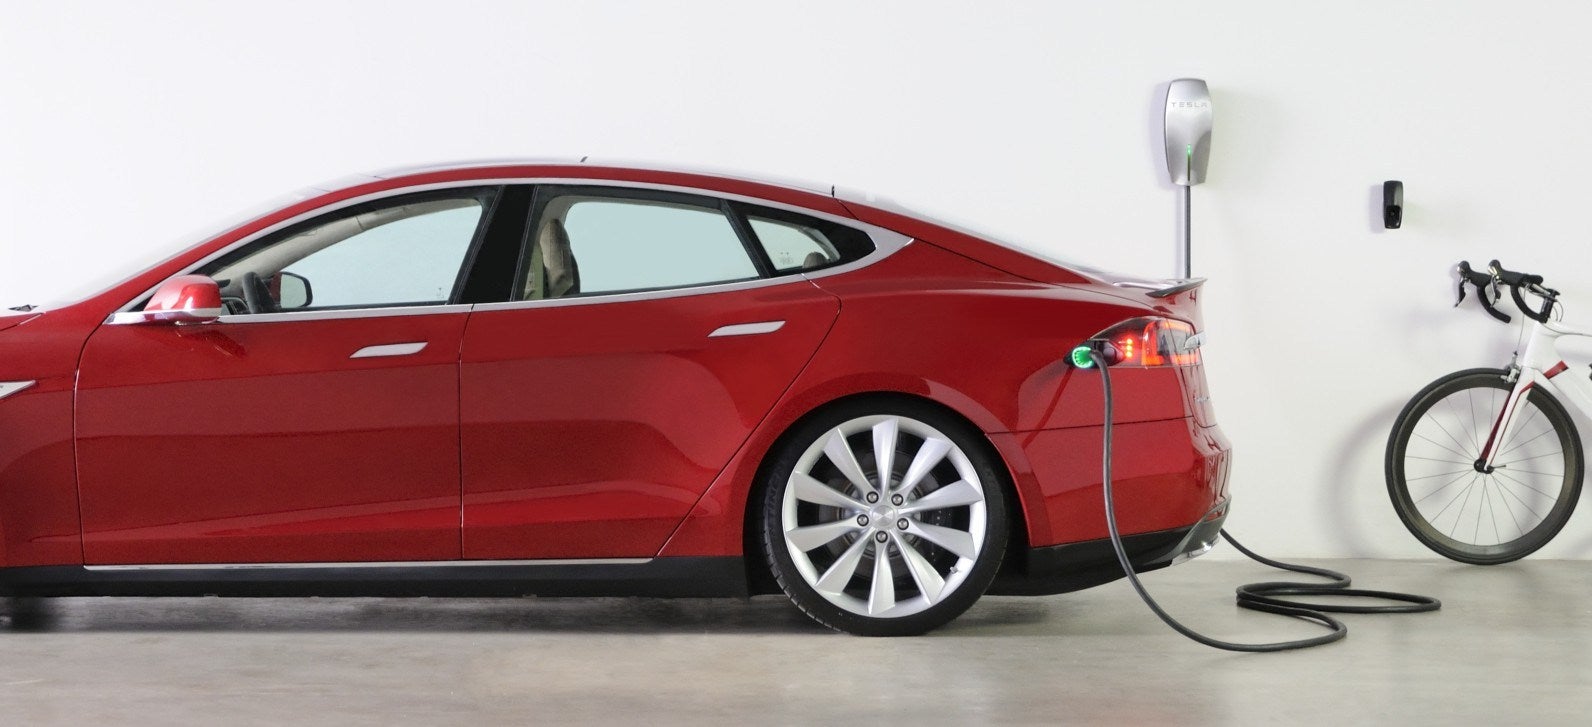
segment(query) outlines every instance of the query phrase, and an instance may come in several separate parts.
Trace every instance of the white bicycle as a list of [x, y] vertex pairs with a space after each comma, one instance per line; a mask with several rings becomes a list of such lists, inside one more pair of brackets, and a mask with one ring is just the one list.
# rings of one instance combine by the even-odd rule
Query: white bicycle
[[[1459, 264], [1459, 298], [1462, 303], [1467, 283], [1475, 288], [1481, 303], [1491, 316], [1508, 323], [1511, 317], [1494, 307], [1505, 285], [1529, 328], [1523, 351], [1517, 350], [1508, 367], [1460, 370], [1436, 380], [1418, 392], [1400, 412], [1388, 441], [1385, 464], [1388, 490], [1400, 518], [1419, 541], [1441, 555], [1461, 562], [1489, 565], [1515, 561], [1541, 548], [1561, 530], [1574, 510], [1581, 489], [1584, 463], [1581, 439], [1563, 401], [1592, 416], [1592, 382], [1584, 368], [1572, 371], [1556, 348], [1561, 336], [1592, 337], [1592, 333], [1563, 325], [1558, 291], [1543, 286], [1542, 276], [1508, 271], [1493, 259], [1487, 272], [1474, 271], [1466, 261]], [[1526, 302], [1526, 294], [1540, 301], [1536, 308]]]

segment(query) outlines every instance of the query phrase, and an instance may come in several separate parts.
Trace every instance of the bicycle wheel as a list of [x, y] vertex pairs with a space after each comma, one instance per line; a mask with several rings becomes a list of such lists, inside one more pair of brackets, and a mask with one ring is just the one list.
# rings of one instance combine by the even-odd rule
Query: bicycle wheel
[[1563, 406], [1547, 392], [1533, 388], [1514, 414], [1518, 425], [1501, 447], [1490, 472], [1475, 465], [1512, 387], [1501, 369], [1471, 369], [1450, 374], [1425, 387], [1406, 405], [1396, 421], [1386, 450], [1386, 476], [1390, 497], [1401, 520], [1420, 542], [1445, 557], [1467, 563], [1489, 565], [1514, 561], [1539, 549], [1557, 534], [1570, 517], [1580, 493], [1583, 471], [1583, 452], [1577, 430]]

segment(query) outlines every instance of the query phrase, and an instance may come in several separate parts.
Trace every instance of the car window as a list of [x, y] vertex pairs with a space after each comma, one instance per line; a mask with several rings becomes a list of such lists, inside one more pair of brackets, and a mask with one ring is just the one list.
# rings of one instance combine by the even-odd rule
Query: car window
[[817, 229], [801, 225], [781, 222], [753, 216], [748, 218], [749, 223], [768, 256], [773, 268], [780, 272], [821, 267], [838, 260], [840, 256], [831, 242]]
[[872, 240], [867, 234], [853, 227], [798, 213], [736, 202], [735, 208], [744, 215], [776, 274], [796, 273], [859, 260], [875, 250]]
[[379, 206], [366, 205], [298, 226], [252, 247], [243, 254], [201, 271], [220, 282], [231, 313], [402, 306], [446, 303], [451, 297], [462, 266], [484, 216], [485, 196], [473, 191], [466, 196], [413, 196]]
[[529, 237], [521, 287], [521, 299], [531, 300], [608, 293], [674, 288], [758, 278], [759, 273], [729, 218], [719, 207], [660, 199], [614, 197], [583, 193], [556, 194], [539, 204], [540, 212]]

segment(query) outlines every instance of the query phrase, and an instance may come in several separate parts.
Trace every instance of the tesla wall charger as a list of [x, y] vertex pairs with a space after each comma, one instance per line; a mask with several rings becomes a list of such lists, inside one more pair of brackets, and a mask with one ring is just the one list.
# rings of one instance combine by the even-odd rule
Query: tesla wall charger
[[1164, 114], [1164, 137], [1167, 163], [1170, 179], [1174, 184], [1188, 186], [1205, 182], [1209, 156], [1213, 121], [1210, 95], [1206, 82], [1200, 79], [1184, 78], [1174, 80], [1168, 85]]

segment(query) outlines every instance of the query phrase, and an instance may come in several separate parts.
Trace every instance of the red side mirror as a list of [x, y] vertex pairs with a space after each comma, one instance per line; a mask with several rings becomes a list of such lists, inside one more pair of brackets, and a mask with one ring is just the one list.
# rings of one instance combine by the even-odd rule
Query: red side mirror
[[143, 310], [118, 313], [113, 316], [110, 324], [203, 323], [213, 322], [226, 312], [217, 283], [209, 277], [200, 275], [184, 275], [169, 279], [158, 287]]

